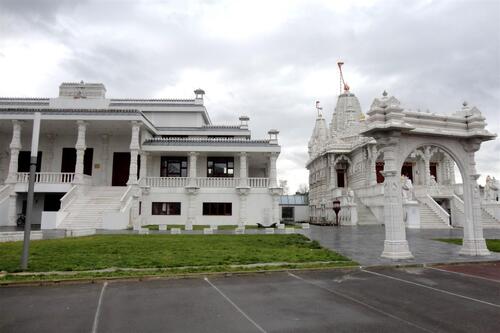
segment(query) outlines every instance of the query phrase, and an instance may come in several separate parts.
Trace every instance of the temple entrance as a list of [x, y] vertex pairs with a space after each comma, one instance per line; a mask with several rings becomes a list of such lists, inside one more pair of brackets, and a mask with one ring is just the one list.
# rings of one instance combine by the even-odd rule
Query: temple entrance
[[112, 185], [113, 186], [126, 186], [128, 181], [129, 176], [130, 160], [130, 152], [114, 152], [113, 157]]

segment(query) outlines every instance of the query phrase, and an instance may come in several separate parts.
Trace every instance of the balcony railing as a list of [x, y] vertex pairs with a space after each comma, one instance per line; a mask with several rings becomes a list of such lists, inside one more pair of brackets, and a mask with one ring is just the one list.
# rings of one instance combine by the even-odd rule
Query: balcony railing
[[[48, 172], [36, 172], [35, 175], [35, 183], [45, 183], [50, 184], [67, 183], [71, 183], [74, 178], [75, 173], [70, 173]], [[17, 172], [17, 182], [22, 183], [28, 183], [29, 179], [29, 172]]]
[[186, 187], [188, 184], [189, 178], [185, 177], [146, 177], [145, 180], [145, 185], [151, 187]]
[[[196, 177], [195, 182], [196, 186], [202, 188], [234, 188], [240, 186], [240, 178], [216, 177]], [[190, 178], [188, 177], [146, 177], [143, 182], [147, 187], [184, 187], [188, 186]], [[267, 188], [269, 185], [269, 178], [248, 178], [248, 186], [254, 188]]]

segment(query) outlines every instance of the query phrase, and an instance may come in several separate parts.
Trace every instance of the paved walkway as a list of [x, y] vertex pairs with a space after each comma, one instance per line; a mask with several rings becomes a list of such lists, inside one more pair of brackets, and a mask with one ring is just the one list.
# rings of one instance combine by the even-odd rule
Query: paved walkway
[[[383, 244], [385, 237], [385, 231], [384, 226], [363, 226], [351, 227], [345, 226], [336, 228], [331, 226], [313, 226], [312, 224], [309, 237], [320, 242], [320, 244], [344, 255], [352, 259], [365, 266], [382, 265], [395, 265], [403, 263], [411, 264], [464, 262], [500, 260], [500, 253], [494, 253], [490, 256], [482, 257], [459, 256], [460, 246], [432, 240], [436, 238], [462, 238], [462, 229], [427, 229], [421, 230], [407, 229], [407, 237], [411, 251], [415, 259], [396, 261], [379, 257], [383, 250]], [[485, 238], [493, 238], [500, 239], [500, 229], [486, 229], [484, 232]]]

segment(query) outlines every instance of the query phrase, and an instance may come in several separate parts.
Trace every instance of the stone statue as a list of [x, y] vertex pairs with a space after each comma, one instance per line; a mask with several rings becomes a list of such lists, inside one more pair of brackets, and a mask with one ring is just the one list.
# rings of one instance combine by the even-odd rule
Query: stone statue
[[354, 194], [353, 190], [349, 190], [347, 193], [347, 198], [346, 196], [347, 202], [347, 204], [353, 204], [354, 202]]
[[404, 175], [403, 177], [402, 175], [402, 191], [403, 201], [413, 201], [413, 187], [411, 179]]
[[495, 194], [498, 189], [496, 185], [496, 180], [493, 176], [493, 178], [488, 175], [486, 179], [486, 181], [484, 189], [484, 197], [483, 197], [485, 201], [494, 201], [496, 196], [496, 194]]

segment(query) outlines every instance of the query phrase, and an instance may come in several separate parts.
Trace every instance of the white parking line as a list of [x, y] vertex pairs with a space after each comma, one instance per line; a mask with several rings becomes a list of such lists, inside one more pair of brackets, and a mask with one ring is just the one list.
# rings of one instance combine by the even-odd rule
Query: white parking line
[[492, 279], [474, 275], [460, 272], [446, 270], [433, 267], [427, 267], [425, 268], [430, 269], [442, 272], [451, 273], [457, 274], [462, 276], [480, 279], [492, 282], [500, 283], [500, 281]]
[[227, 296], [218, 288], [207, 278], [205, 276], [204, 280], [210, 285], [222, 296], [238, 311], [262, 333], [266, 333], [266, 331], [259, 325], [249, 316], [240, 308]]
[[293, 277], [304, 282], [322, 289], [331, 293], [349, 300], [363, 306], [368, 308], [376, 312], [414, 327], [426, 332], [434, 332], [426, 328], [389, 313], [377, 308], [362, 301], [354, 298], [343, 293], [329, 288], [316, 283], [312, 281], [308, 280], [289, 272], [287, 272], [289, 276]]
[[92, 333], [97, 333], [98, 325], [99, 320], [101, 311], [101, 306], [103, 298], [104, 292], [108, 284], [108, 282], [104, 282], [103, 287], [102, 287], [98, 301], [97, 307], [95, 315], [92, 329]]
[[454, 296], [476, 302], [495, 307], [500, 308], [500, 305], [488, 302], [474, 298], [462, 295], [448, 291], [432, 287], [426, 285], [411, 281], [409, 281], [402, 279], [379, 273], [362, 269], [360, 270], [362, 271], [371, 274], [379, 276], [398, 281], [405, 283], [410, 284], [429, 289], [435, 291]]

